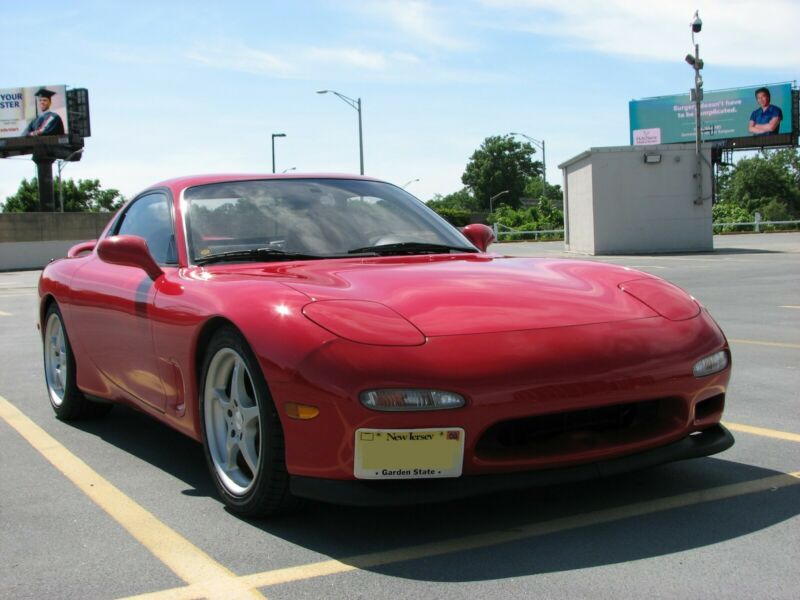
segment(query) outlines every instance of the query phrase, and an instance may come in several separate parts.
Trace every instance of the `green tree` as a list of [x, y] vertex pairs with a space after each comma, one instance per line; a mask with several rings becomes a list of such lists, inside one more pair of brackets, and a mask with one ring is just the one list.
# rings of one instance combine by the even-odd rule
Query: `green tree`
[[[64, 212], [114, 212], [125, 202], [125, 198], [115, 189], [102, 189], [99, 180], [80, 180], [76, 182], [70, 179], [63, 180]], [[3, 208], [3, 212], [35, 212], [39, 211], [38, 188], [38, 182], [35, 177], [30, 180], [23, 180], [15, 194], [7, 198]], [[59, 207], [59, 187], [57, 181], [54, 187], [55, 201], [56, 206]]]
[[463, 210], [471, 212], [475, 212], [480, 210], [480, 204], [472, 195], [468, 189], [462, 188], [461, 190], [444, 196], [437, 194], [431, 199], [427, 201], [427, 205], [434, 210], [445, 209], [454, 209]]
[[561, 203], [563, 199], [563, 193], [560, 185], [556, 185], [546, 184], [546, 190], [543, 190], [545, 183], [541, 177], [529, 178], [524, 190], [524, 198], [544, 199], [548, 200], [552, 203]]
[[481, 146], [473, 153], [462, 176], [462, 182], [467, 186], [482, 208], [489, 209], [489, 198], [508, 189], [508, 193], [497, 199], [499, 204], [505, 204], [517, 209], [529, 178], [541, 176], [542, 164], [532, 158], [536, 151], [532, 145], [526, 142], [519, 142], [511, 136], [505, 136], [493, 136], [486, 138]]
[[772, 215], [789, 215], [795, 218], [800, 216], [800, 155], [796, 149], [786, 149], [777, 151], [764, 153], [738, 161], [733, 168], [724, 170], [718, 180], [720, 203], [740, 207], [751, 215], [757, 211], [764, 214], [766, 210]]
[[17, 191], [14, 195], [7, 197], [3, 206], [3, 212], [34, 212], [39, 210], [38, 189], [38, 185], [36, 177], [29, 180], [23, 179]]

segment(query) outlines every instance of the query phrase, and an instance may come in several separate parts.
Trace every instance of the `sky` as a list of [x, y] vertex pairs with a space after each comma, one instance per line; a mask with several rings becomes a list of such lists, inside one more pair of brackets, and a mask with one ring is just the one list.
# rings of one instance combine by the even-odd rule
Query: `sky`
[[[461, 189], [461, 176], [470, 157], [488, 136], [520, 132], [545, 143], [548, 182], [561, 183], [559, 164], [592, 147], [629, 144], [628, 103], [632, 99], [687, 92], [693, 85], [693, 71], [682, 59], [693, 50], [689, 24], [698, 8], [704, 24], [698, 40], [706, 90], [796, 81], [800, 69], [799, 0], [555, 0], [303, 0], [149, 1], [63, 0], [45, 5], [17, 0], [0, 0], [0, 88], [63, 84], [89, 90], [92, 132], [81, 161], [65, 166], [64, 178], [93, 179], [130, 197], [151, 184], [176, 176], [203, 173], [271, 173], [273, 132], [287, 134], [275, 140], [276, 171], [359, 173], [358, 113], [335, 95], [314, 93], [325, 88], [362, 101], [365, 174], [402, 185], [422, 200]], [[0, 160], [0, 202], [16, 191], [22, 179], [36, 175], [30, 157]]]

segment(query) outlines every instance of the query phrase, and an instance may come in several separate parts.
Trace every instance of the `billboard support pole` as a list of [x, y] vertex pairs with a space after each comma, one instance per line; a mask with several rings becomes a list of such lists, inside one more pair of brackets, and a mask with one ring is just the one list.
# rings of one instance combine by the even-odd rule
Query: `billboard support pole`
[[37, 167], [38, 192], [39, 200], [39, 212], [54, 212], [54, 189], [52, 167], [54, 160], [52, 157], [45, 156], [35, 157], [33, 159]]

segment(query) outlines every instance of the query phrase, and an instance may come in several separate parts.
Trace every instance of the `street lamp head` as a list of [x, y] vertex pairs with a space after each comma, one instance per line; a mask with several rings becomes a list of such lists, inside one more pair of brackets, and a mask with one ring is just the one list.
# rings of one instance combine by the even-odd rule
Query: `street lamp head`
[[286, 137], [286, 134], [284, 133], [273, 133], [272, 136], [273, 138], [278, 137]]
[[699, 16], [699, 10], [695, 10], [694, 18], [690, 25], [693, 33], [697, 33], [701, 32], [702, 28], [702, 21]]
[[318, 94], [325, 94], [329, 92], [331, 90], [319, 90], [315, 92]]

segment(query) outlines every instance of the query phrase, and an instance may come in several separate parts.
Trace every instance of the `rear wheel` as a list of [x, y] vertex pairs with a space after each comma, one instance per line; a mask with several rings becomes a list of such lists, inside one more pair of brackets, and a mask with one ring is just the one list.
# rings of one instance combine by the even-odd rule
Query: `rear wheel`
[[86, 398], [77, 387], [75, 382], [76, 374], [75, 362], [68, 336], [63, 322], [63, 318], [57, 304], [51, 303], [46, 313], [43, 340], [43, 351], [45, 379], [51, 405], [58, 418], [64, 420], [99, 417], [107, 414], [113, 405], [109, 403], [94, 402]]
[[200, 396], [200, 407], [205, 455], [215, 484], [222, 498], [231, 511], [246, 516], [266, 515], [289, 509], [295, 502], [289, 491], [289, 479], [285, 464], [283, 434], [278, 416], [256, 358], [239, 332], [233, 328], [227, 327], [218, 331], [213, 337], [207, 349], [202, 373]]

